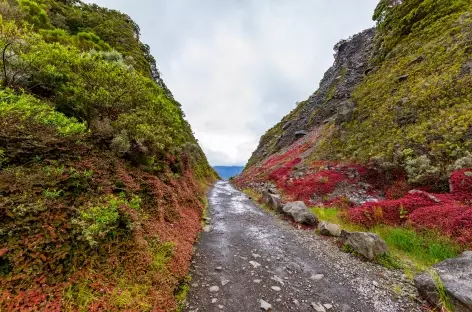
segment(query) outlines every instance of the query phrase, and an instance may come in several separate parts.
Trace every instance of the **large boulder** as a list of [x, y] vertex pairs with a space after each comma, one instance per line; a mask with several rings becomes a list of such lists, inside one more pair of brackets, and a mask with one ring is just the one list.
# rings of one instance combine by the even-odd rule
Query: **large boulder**
[[299, 201], [295, 202], [291, 202], [284, 205], [282, 209], [284, 213], [294, 218], [294, 219], [297, 223], [311, 225], [315, 225], [315, 227], [318, 223], [318, 220], [316, 216], [310, 211], [309, 211], [307, 207], [303, 201]]
[[[433, 268], [439, 276], [455, 312], [472, 312], [472, 251], [468, 251], [463, 253], [460, 257], [452, 259], [448, 259], [433, 266]], [[430, 304], [439, 306], [440, 298], [437, 291], [435, 282], [429, 273], [427, 272], [420, 275], [415, 278], [415, 284], [419, 292]]]
[[360, 254], [368, 259], [372, 261], [378, 256], [384, 254], [388, 254], [389, 252], [388, 246], [386, 244], [378, 235], [373, 233], [359, 232], [354, 232], [349, 234], [345, 244], [349, 246], [356, 252]]
[[341, 236], [342, 228], [337, 224], [330, 223], [323, 221], [319, 223], [318, 227], [320, 234], [328, 236], [332, 236], [339, 237]]

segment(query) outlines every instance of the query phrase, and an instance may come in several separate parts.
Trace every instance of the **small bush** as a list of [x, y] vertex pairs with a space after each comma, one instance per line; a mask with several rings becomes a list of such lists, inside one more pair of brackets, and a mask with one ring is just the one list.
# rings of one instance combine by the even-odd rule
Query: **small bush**
[[140, 209], [141, 200], [138, 196], [133, 196], [130, 202], [126, 199], [125, 193], [121, 193], [119, 197], [110, 195], [101, 200], [98, 204], [87, 207], [80, 208], [79, 216], [74, 223], [78, 224], [81, 229], [83, 237], [91, 246], [95, 246], [110, 233], [111, 233], [117, 229], [122, 220], [128, 230], [132, 228], [129, 223], [133, 220], [128, 216], [123, 214], [120, 208], [123, 206], [127, 206], [135, 210]]
[[439, 167], [433, 166], [430, 159], [425, 155], [420, 156], [420, 157], [407, 160], [406, 164], [405, 169], [408, 173], [408, 179], [410, 183], [417, 184], [430, 184], [435, 182], [439, 180], [441, 175], [441, 171]]
[[112, 141], [110, 147], [113, 152], [117, 155], [119, 156], [123, 156], [124, 155], [130, 151], [131, 145], [130, 140], [126, 131], [122, 131], [121, 133], [116, 136], [115, 137]]
[[464, 156], [456, 160], [454, 164], [450, 168], [449, 167], [450, 171], [454, 171], [463, 169], [472, 168], [472, 153], [468, 151], [467, 151]]

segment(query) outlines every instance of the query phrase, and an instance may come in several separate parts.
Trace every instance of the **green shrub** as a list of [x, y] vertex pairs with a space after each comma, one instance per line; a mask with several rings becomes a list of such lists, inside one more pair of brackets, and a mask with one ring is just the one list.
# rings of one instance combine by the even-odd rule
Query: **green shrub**
[[9, 89], [0, 91], [0, 116], [3, 117], [14, 116], [25, 121], [32, 121], [41, 125], [54, 127], [59, 134], [64, 136], [80, 134], [86, 132], [86, 128], [85, 124], [79, 122], [74, 118], [68, 118], [63, 114], [55, 111], [50, 105], [31, 96], [24, 94], [16, 95]]
[[51, 28], [52, 26], [50, 22], [47, 14], [44, 7], [34, 1], [28, 0], [19, 0], [20, 8], [22, 12], [26, 14], [26, 20], [36, 28]]
[[409, 183], [416, 184], [427, 184], [439, 180], [441, 175], [441, 171], [439, 167], [433, 166], [430, 159], [425, 155], [416, 158], [407, 160], [405, 168], [408, 174]]
[[122, 156], [130, 151], [131, 146], [129, 138], [126, 131], [122, 131], [121, 133], [116, 136], [115, 137], [112, 141], [110, 147], [113, 152], [117, 155]]

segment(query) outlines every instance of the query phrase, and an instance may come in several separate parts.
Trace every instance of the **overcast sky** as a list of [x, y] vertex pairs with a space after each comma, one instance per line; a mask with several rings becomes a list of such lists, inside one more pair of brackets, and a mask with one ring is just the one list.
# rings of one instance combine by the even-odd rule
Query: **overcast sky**
[[257, 146], [260, 136], [294, 108], [297, 101], [305, 100], [316, 90], [323, 75], [333, 62], [333, 46], [339, 41], [372, 26], [371, 15], [379, 0], [133, 0], [93, 0], [96, 4], [119, 10], [129, 15], [140, 25], [142, 36], [141, 40], [150, 45], [165, 82], [182, 106], [195, 134], [212, 165], [244, 165]]

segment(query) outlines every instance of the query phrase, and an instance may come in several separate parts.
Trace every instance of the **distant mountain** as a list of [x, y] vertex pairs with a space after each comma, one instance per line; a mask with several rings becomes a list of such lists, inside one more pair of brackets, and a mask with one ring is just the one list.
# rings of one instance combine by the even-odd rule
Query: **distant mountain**
[[222, 179], [226, 180], [239, 174], [243, 171], [244, 167], [242, 166], [213, 166], [214, 170], [217, 171], [217, 172]]

